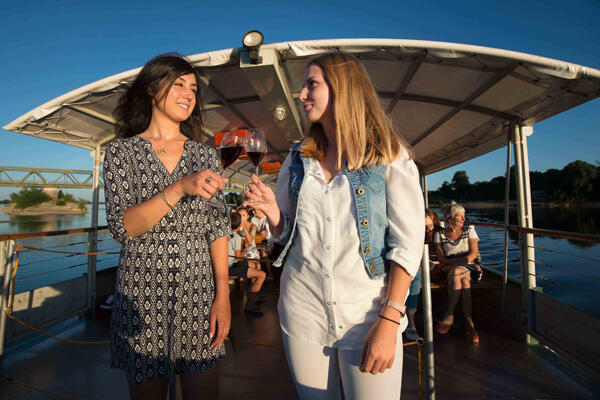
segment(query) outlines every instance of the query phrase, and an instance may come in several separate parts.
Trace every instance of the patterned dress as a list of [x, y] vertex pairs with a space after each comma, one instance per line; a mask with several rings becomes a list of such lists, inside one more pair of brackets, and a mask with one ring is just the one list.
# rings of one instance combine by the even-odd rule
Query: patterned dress
[[188, 140], [184, 146], [184, 151], [173, 173], [170, 175], [153, 150], [150, 142], [138, 136], [130, 138], [112, 140], [107, 146], [104, 164], [104, 176], [107, 220], [112, 236], [122, 244], [111, 325], [111, 367], [125, 370], [129, 383], [141, 383], [157, 378], [168, 379], [176, 373], [201, 373], [213, 367], [225, 354], [224, 346], [214, 349], [210, 349], [209, 324], [210, 311], [215, 295], [215, 288], [209, 243], [231, 232], [227, 211], [207, 204], [198, 196], [185, 196], [152, 228], [138, 237], [127, 236], [123, 224], [123, 213], [130, 207], [149, 199], [170, 184], [189, 174], [206, 169], [221, 172], [215, 148]]

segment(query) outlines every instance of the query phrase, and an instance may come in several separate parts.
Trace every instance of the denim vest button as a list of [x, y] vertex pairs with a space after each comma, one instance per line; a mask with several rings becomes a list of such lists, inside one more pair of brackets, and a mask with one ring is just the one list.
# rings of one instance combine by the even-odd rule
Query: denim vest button
[[369, 224], [369, 223], [368, 219], [366, 219], [362, 221], [362, 225], [364, 226], [368, 226]]
[[369, 247], [365, 248], [364, 252], [367, 254], [369, 254], [371, 250], [371, 249], [372, 248]]
[[376, 268], [375, 265], [371, 264], [369, 268], [370, 268], [371, 271], [375, 271]]
[[364, 195], [365, 192], [363, 188], [359, 188], [357, 191], [357, 194], [360, 195]]

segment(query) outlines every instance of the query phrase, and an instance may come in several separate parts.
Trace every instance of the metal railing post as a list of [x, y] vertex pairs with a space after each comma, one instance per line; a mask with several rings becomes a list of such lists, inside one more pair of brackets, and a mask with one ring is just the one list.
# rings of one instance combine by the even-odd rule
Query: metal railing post
[[[425, 339], [426, 376], [426, 398], [433, 400], [435, 399], [435, 374], [434, 353], [433, 330], [432, 306], [429, 261], [429, 254], [428, 245], [424, 246], [421, 264], [422, 287], [423, 299], [424, 333]], [[425, 207], [429, 208], [427, 185], [427, 179], [424, 175], [422, 178], [422, 186], [424, 195]]]
[[[536, 286], [535, 273], [535, 259], [533, 247], [533, 234], [519, 231], [520, 247], [521, 282], [522, 302], [522, 322], [525, 326], [525, 339], [527, 344], [537, 344], [536, 339], [529, 334], [534, 328], [534, 305], [529, 291]], [[515, 175], [517, 186], [517, 196], [519, 203], [519, 215], [518, 224], [520, 228], [533, 228], [531, 204], [531, 197], [529, 179], [529, 170], [526, 139], [521, 126], [517, 125], [512, 125], [512, 140], [514, 145], [515, 159]]]
[[508, 276], [508, 244], [509, 236], [508, 232], [510, 199], [510, 181], [511, 143], [511, 135], [510, 128], [507, 137], [507, 155], [506, 166], [505, 189], [505, 204], [504, 227], [504, 248], [503, 271], [503, 280], [502, 303], [502, 312], [507, 313], [507, 298]]
[[4, 240], [0, 242], [0, 269], [2, 285], [0, 296], [0, 367], [2, 367], [4, 348], [4, 343], [7, 319], [7, 316], [5, 311], [8, 307], [9, 303], [10, 288], [11, 276], [14, 263], [15, 244], [15, 240]]
[[[100, 144], [97, 144], [95, 149], [93, 152], [94, 161], [93, 176], [93, 181], [92, 185], [93, 189], [92, 198], [92, 228], [96, 228], [94, 230], [88, 233], [88, 252], [93, 253], [97, 252], [97, 239], [99, 196], [99, 180], [101, 159]], [[95, 315], [96, 287], [96, 267], [97, 255], [88, 255], [87, 284], [87, 301], [88, 317], [93, 319]]]

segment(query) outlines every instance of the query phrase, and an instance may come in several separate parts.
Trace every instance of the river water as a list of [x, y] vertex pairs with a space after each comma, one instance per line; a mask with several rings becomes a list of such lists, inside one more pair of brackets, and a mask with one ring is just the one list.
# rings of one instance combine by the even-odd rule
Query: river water
[[[543, 287], [544, 292], [593, 315], [600, 316], [600, 244], [535, 236], [535, 246], [537, 285]], [[21, 250], [18, 274], [17, 293], [81, 276], [87, 270], [87, 255], [67, 255], [35, 251]], [[535, 207], [534, 212], [534, 227], [539, 228], [594, 234], [600, 234], [600, 208], [565, 208]], [[12, 217], [0, 212], [0, 221], [11, 221], [0, 223], [0, 234], [48, 231], [89, 227], [91, 223], [90, 213], [79, 216], [52, 216]], [[484, 267], [501, 272], [503, 265], [503, 231], [499, 229], [476, 227], [480, 239], [479, 245]], [[18, 243], [41, 248], [75, 252], [87, 252], [87, 234], [73, 234], [62, 236], [17, 240]], [[503, 223], [504, 213], [503, 208], [467, 208], [467, 220], [492, 223]], [[511, 231], [509, 241], [509, 277], [520, 280], [519, 252], [516, 233]], [[119, 244], [111, 238], [108, 230], [99, 232], [99, 251], [113, 252], [121, 250]], [[98, 255], [97, 268], [101, 270], [118, 264], [118, 255]], [[99, 225], [106, 225], [104, 209], [100, 208]], [[516, 225], [516, 209], [511, 209], [511, 223]], [[433, 206], [434, 211], [441, 212]]]

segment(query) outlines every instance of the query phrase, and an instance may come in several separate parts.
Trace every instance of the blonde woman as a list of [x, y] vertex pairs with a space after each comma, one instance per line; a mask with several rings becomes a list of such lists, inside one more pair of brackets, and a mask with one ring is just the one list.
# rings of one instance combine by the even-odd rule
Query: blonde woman
[[351, 55], [337, 53], [320, 56], [309, 63], [299, 98], [311, 126], [304, 140], [293, 147], [281, 168], [275, 194], [255, 176], [245, 203], [261, 209], [268, 218], [272, 237], [286, 246], [274, 266], [278, 266], [287, 254], [281, 282], [281, 293], [278, 307], [286, 354], [300, 399], [338, 399], [340, 376], [346, 399], [398, 399], [401, 392], [402, 364], [402, 332], [407, 325], [404, 305], [412, 278], [417, 272], [422, 254], [424, 230], [423, 217], [424, 210], [417, 169], [408, 150], [384, 113], [365, 68]]

